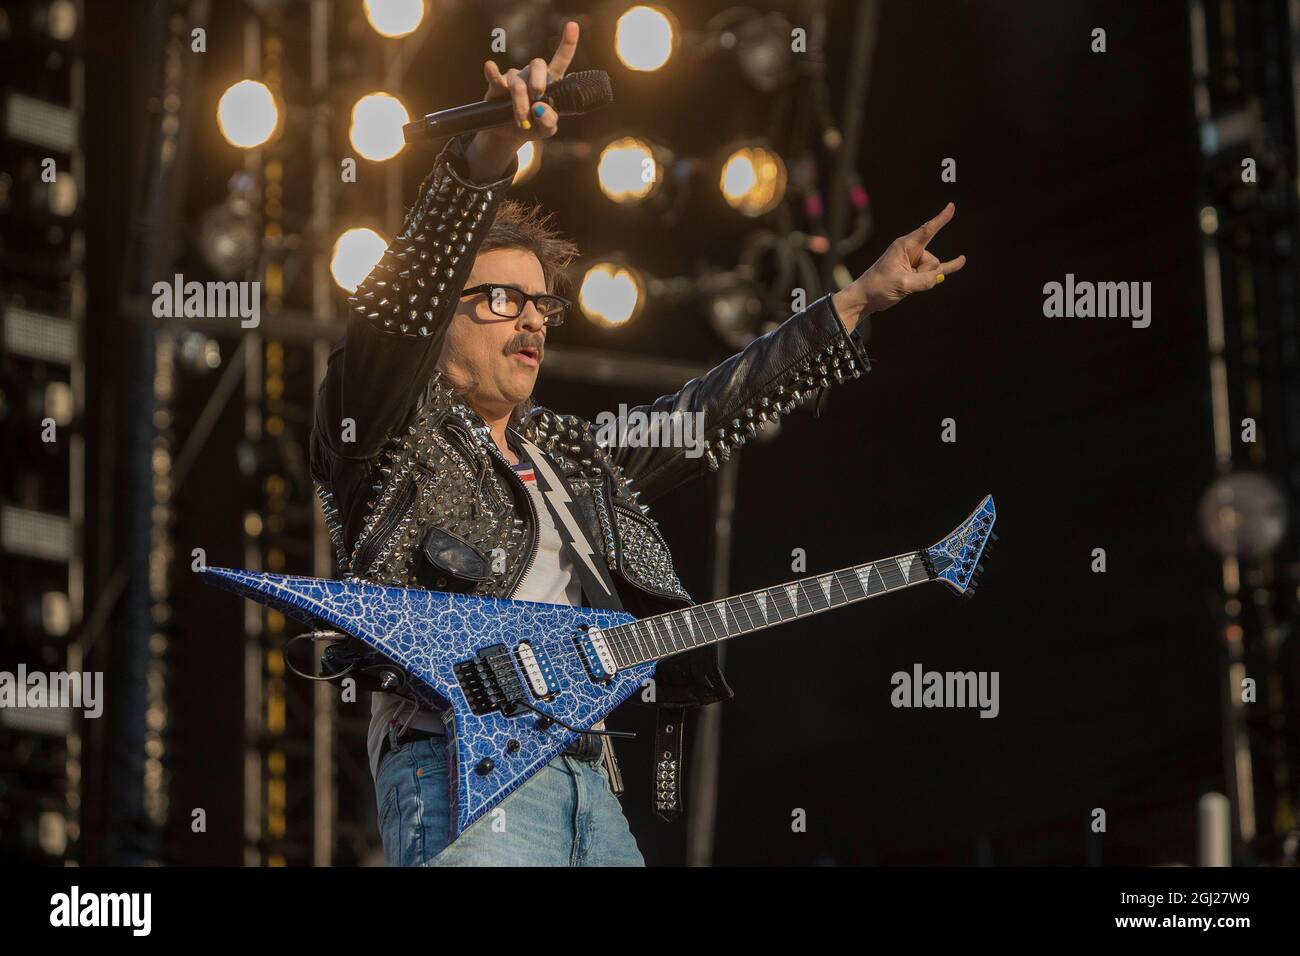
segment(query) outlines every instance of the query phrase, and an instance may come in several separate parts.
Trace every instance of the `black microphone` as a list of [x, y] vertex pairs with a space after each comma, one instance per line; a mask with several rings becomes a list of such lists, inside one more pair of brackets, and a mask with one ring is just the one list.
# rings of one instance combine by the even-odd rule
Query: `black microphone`
[[[507, 98], [498, 100], [482, 101], [435, 112], [403, 126], [404, 140], [409, 143], [418, 138], [451, 136], [515, 122], [513, 102]], [[605, 106], [612, 102], [613, 96], [609, 75], [605, 71], [593, 70], [573, 73], [550, 85], [543, 96], [533, 102], [545, 102], [563, 116], [579, 114]]]

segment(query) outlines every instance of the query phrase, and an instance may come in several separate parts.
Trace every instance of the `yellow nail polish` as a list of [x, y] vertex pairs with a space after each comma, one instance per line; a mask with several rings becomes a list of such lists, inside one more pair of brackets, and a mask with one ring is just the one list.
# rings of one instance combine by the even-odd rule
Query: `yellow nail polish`
[[935, 279], [936, 284], [941, 284], [944, 280], [944, 275], [941, 273], [936, 276], [936, 281]]
[[522, 130], [530, 130], [532, 125], [530, 121], [526, 118], [520, 123]]

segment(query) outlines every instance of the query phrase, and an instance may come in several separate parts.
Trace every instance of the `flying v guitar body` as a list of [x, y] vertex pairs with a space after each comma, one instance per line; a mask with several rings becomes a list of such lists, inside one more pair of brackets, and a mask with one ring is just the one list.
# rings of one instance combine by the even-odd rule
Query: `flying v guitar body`
[[627, 613], [332, 580], [211, 568], [202, 573], [213, 583], [315, 625], [322, 624], [357, 637], [400, 667], [409, 679], [409, 691], [427, 705], [442, 712], [452, 735], [450, 778], [454, 839], [568, 746], [646, 684], [660, 659], [691, 649], [928, 582], [940, 582], [955, 594], [971, 597], [993, 534], [996, 512], [990, 495], [948, 536], [932, 547], [641, 619]]
[[[401, 666], [414, 679], [410, 688], [428, 704], [442, 710], [451, 724], [450, 773], [454, 836], [459, 835], [573, 742], [579, 736], [559, 724], [589, 729], [644, 686], [657, 668], [654, 662], [632, 666], [608, 676], [591, 674], [580, 645], [591, 628], [604, 629], [635, 620], [629, 613], [381, 586], [354, 581], [341, 581], [213, 568], [205, 572], [213, 583], [275, 608], [315, 627], [321, 622], [362, 640]], [[519, 704], [511, 708], [510, 697], [520, 695], [559, 723], [552, 723]]]

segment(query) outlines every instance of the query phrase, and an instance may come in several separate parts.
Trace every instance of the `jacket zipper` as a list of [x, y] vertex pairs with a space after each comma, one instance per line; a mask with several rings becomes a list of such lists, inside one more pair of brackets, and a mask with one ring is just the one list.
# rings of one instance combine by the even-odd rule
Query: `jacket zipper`
[[358, 552], [353, 567], [358, 574], [369, 574], [373, 556], [388, 538], [411, 504], [417, 492], [416, 481], [408, 476], [399, 494], [383, 520], [375, 527], [363, 546]]
[[459, 444], [467, 459], [475, 465], [476, 481], [472, 506], [472, 517], [477, 518], [478, 504], [480, 498], [489, 497], [494, 504], [492, 510], [498, 513], [506, 505], [499, 501], [495, 495], [488, 495], [483, 485], [490, 464], [485, 461], [481, 466], [477, 464], [478, 456], [475, 451], [477, 444], [473, 439], [456, 420], [448, 420], [445, 425], [453, 440], [452, 444]]
[[509, 474], [526, 502], [532, 521], [532, 540], [528, 558], [522, 570], [511, 585], [507, 598], [515, 594], [535, 561], [540, 542], [539, 518], [530, 494], [508, 461], [493, 441], [483, 442], [476, 441], [457, 420], [449, 419], [445, 423], [448, 430], [460, 443], [473, 459], [473, 449], [478, 445], [485, 445], [489, 454], [495, 456]]
[[448, 420], [446, 424], [448, 428], [471, 452], [475, 445], [485, 445], [489, 454], [494, 456], [505, 469], [522, 495], [528, 507], [532, 522], [532, 541], [528, 558], [522, 570], [511, 585], [507, 598], [513, 596], [518, 590], [534, 562], [540, 545], [540, 534], [539, 517], [531, 495], [508, 461], [496, 445], [495, 441], [476, 442], [456, 420]]
[[540, 525], [538, 513], [532, 500], [532, 496], [513, 468], [493, 442], [490, 451], [505, 465], [515, 484], [522, 493], [523, 497], [527, 504], [532, 521], [532, 539], [528, 558], [522, 571], [516, 578], [511, 587], [507, 597], [512, 597], [518, 590], [533, 565], [540, 546]]

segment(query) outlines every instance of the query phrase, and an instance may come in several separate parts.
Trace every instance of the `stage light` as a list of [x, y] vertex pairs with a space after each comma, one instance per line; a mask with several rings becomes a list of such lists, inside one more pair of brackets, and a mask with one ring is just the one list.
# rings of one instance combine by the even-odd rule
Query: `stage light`
[[41, 812], [38, 817], [37, 832], [39, 845], [46, 854], [53, 856], [61, 856], [66, 853], [69, 840], [69, 819], [64, 813], [56, 810], [47, 810]]
[[784, 196], [787, 177], [785, 165], [776, 153], [761, 146], [752, 145], [735, 149], [724, 163], [720, 178], [720, 188], [727, 203], [742, 214], [751, 217], [760, 216], [776, 207]]
[[248, 173], [241, 171], [233, 175], [228, 185], [229, 192], [225, 201], [202, 214], [199, 224], [198, 246], [203, 262], [219, 277], [226, 280], [242, 278], [256, 263], [260, 249], [261, 233], [257, 212], [254, 206], [255, 186], [253, 179]]
[[1216, 207], [1211, 206], [1206, 206], [1202, 208], [1200, 215], [1200, 224], [1203, 234], [1210, 236], [1214, 235], [1219, 229], [1219, 218]]
[[71, 559], [73, 543], [71, 523], [66, 515], [31, 510], [5, 504], [0, 509], [0, 546], [4, 551], [14, 555], [23, 555], [45, 560], [66, 562]]
[[71, 384], [64, 382], [52, 381], [46, 383], [44, 390], [43, 407], [45, 416], [54, 420], [58, 426], [65, 426], [71, 424], [75, 411], [75, 401]]
[[370, 228], [351, 228], [340, 235], [333, 248], [330, 269], [335, 282], [342, 288], [353, 293], [382, 257], [387, 246], [386, 240]]
[[1257, 472], [1232, 472], [1216, 479], [1202, 495], [1199, 508], [1199, 517], [1202, 534], [1213, 549], [1220, 555], [1256, 560], [1271, 554], [1284, 539], [1287, 523], [1287, 503], [1283, 493], [1271, 477]]
[[69, 633], [71, 624], [71, 608], [68, 596], [64, 592], [50, 591], [42, 594], [42, 627], [47, 635], [53, 637], [64, 637]]
[[78, 198], [78, 189], [75, 176], [70, 172], [61, 172], [54, 182], [50, 184], [48, 192], [48, 204], [50, 212], [57, 216], [66, 217], [72, 215], [76, 210]]
[[77, 26], [77, 4], [70, 0], [52, 0], [48, 8], [46, 16], [46, 23], [50, 36], [57, 40], [64, 41], [69, 41], [74, 37]]
[[738, 351], [742, 349], [757, 337], [759, 323], [762, 317], [762, 302], [755, 287], [750, 282], [739, 282], [727, 288], [718, 290], [708, 297], [708, 320], [715, 332], [732, 348]]
[[226, 140], [236, 147], [250, 149], [262, 145], [270, 139], [279, 125], [279, 111], [274, 98], [268, 87], [258, 81], [244, 80], [230, 86], [218, 101], [217, 116], [219, 128]]
[[517, 152], [518, 168], [511, 185], [518, 185], [527, 181], [533, 177], [540, 168], [542, 147], [539, 141], [528, 141], [521, 146]]
[[364, 11], [367, 19], [373, 29], [382, 36], [389, 38], [397, 38], [408, 35], [418, 27], [424, 16], [424, 0], [364, 0]]
[[72, 152], [77, 142], [77, 117], [72, 109], [41, 99], [30, 97], [9, 89], [4, 98], [4, 131], [9, 137], [62, 152]]
[[39, 361], [70, 365], [75, 357], [76, 345], [76, 331], [72, 323], [63, 317], [36, 311], [11, 303], [3, 308], [3, 322], [0, 334], [5, 351], [11, 354], [20, 355]]
[[218, 341], [198, 332], [188, 331], [180, 335], [180, 358], [185, 365], [197, 373], [204, 373], [220, 367], [221, 361], [220, 345]]
[[584, 314], [597, 325], [612, 328], [624, 325], [640, 312], [645, 302], [645, 283], [637, 271], [625, 265], [610, 261], [593, 263], [586, 271], [579, 290], [579, 304]]
[[794, 74], [791, 41], [792, 24], [778, 12], [751, 17], [723, 34], [720, 41], [723, 48], [734, 49], [742, 72], [752, 85], [761, 91], [771, 93], [790, 81]]
[[601, 191], [611, 200], [618, 203], [634, 203], [643, 200], [655, 189], [661, 178], [662, 170], [654, 154], [654, 148], [650, 143], [633, 137], [624, 137], [611, 142], [602, 150], [597, 167], [597, 176]]
[[664, 66], [672, 54], [677, 38], [677, 32], [671, 15], [661, 8], [647, 5], [638, 5], [629, 9], [618, 18], [615, 34], [615, 51], [621, 62], [630, 70], [647, 72], [657, 70]]
[[402, 126], [410, 121], [410, 116], [400, 100], [384, 92], [376, 92], [363, 97], [354, 105], [349, 135], [353, 148], [364, 158], [374, 161], [384, 161], [398, 154], [406, 146], [402, 131]]

